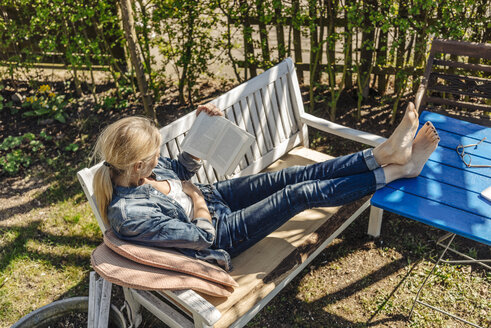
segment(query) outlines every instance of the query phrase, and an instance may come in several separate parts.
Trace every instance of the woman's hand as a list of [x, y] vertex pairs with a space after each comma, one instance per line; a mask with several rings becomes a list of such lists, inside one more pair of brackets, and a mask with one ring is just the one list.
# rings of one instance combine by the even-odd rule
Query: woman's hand
[[223, 112], [218, 109], [214, 104], [209, 103], [207, 104], [198, 106], [197, 110], [196, 111], [196, 116], [198, 116], [201, 111], [206, 112], [208, 115], [213, 116], [222, 116], [224, 115]]

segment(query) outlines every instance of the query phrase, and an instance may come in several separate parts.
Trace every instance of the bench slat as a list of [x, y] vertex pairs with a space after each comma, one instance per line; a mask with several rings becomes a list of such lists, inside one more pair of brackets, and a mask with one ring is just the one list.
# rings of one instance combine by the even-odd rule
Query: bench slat
[[[244, 120], [240, 106], [240, 103], [237, 103], [233, 105], [233, 110], [238, 126], [247, 131], [248, 131], [248, 129], [244, 121]], [[246, 151], [245, 158], [248, 166], [249, 165], [255, 160], [255, 158], [252, 151], [253, 147], [252, 146]]]
[[254, 160], [253, 161], [253, 162], [260, 158], [261, 154], [259, 142], [260, 142], [256, 134], [254, 125], [251, 112], [250, 111], [248, 102], [245, 98], [240, 101], [240, 111], [245, 122], [246, 128], [247, 131], [256, 137], [256, 139], [251, 146], [252, 151]]
[[[277, 100], [277, 104], [279, 108], [279, 113], [284, 131], [285, 135], [285, 138], [289, 138], [292, 134], [293, 125], [292, 122], [293, 113], [291, 111], [291, 108], [288, 108], [288, 105], [281, 81], [277, 80], [279, 81], [275, 81], [275, 86], [273, 91]], [[290, 117], [289, 112], [291, 112], [291, 116]]]
[[275, 90], [276, 89], [276, 85], [277, 84], [273, 83], [269, 85], [268, 84], [267, 89], [268, 93], [271, 99], [272, 106], [274, 115], [275, 115], [276, 123], [278, 127], [278, 131], [280, 136], [280, 141], [281, 141], [285, 140], [288, 136], [288, 135], [285, 131], [285, 126], [284, 115], [282, 115], [282, 112], [287, 113], [286, 109], [281, 108], [277, 98], [277, 94]]
[[278, 108], [273, 105], [273, 98], [268, 86], [261, 88], [261, 93], [263, 98], [264, 106], [264, 110], [266, 118], [269, 128], [272, 137], [273, 145], [276, 145], [281, 142], [284, 138], [284, 134], [281, 127], [279, 122], [280, 118], [279, 117]]
[[256, 92], [264, 86], [275, 81], [282, 76], [288, 73], [293, 65], [292, 59], [288, 58], [281, 63], [269, 69], [263, 73], [238, 86], [217, 98], [211, 102], [221, 109], [227, 108], [240, 101], [245, 97]]
[[266, 146], [266, 150], [269, 152], [274, 146], [271, 133], [269, 129], [267, 118], [266, 114], [262, 95], [261, 90], [257, 90], [259, 91], [254, 92], [253, 97], [256, 106], [251, 108], [251, 112], [254, 111], [256, 112], [256, 116], [258, 119], [259, 126], [262, 132], [262, 136], [264, 140]]
[[263, 137], [264, 133], [260, 123], [256, 108], [256, 103], [253, 95], [246, 98], [246, 105], [247, 111], [252, 122], [253, 126], [257, 143], [260, 151], [260, 155], [262, 156], [268, 152], [265, 141], [265, 137]]

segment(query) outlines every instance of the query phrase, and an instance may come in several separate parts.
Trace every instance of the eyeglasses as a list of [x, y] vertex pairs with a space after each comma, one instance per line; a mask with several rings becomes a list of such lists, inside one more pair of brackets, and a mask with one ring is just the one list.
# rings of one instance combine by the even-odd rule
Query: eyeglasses
[[482, 138], [479, 142], [475, 144], [463, 145], [461, 144], [456, 147], [456, 151], [461, 158], [464, 164], [468, 167], [480, 167], [482, 168], [487, 167], [491, 167], [491, 165], [473, 165], [471, 164], [472, 158], [470, 154], [465, 152], [464, 149], [470, 147], [476, 147], [482, 142], [486, 139], [486, 137]]

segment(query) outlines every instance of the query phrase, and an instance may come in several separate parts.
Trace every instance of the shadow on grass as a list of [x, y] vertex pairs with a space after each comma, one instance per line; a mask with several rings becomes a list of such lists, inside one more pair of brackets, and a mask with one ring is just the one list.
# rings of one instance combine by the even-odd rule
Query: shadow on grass
[[[385, 313], [384, 310], [388, 304], [394, 300], [394, 296], [414, 272], [424, 259], [432, 261], [442, 250], [436, 246], [435, 242], [444, 232], [411, 220], [400, 217], [394, 214], [387, 213], [384, 217], [384, 227], [380, 238], [374, 239], [366, 235], [368, 220], [366, 213], [357, 219], [340, 237], [341, 241], [329, 246], [300, 274], [263, 309], [250, 323], [248, 327], [334, 327], [339, 328], [346, 327], [380, 327], [384, 326], [399, 327], [406, 327], [408, 314], [401, 310], [396, 313]], [[327, 294], [323, 293], [312, 301], [305, 301], [298, 298], [298, 294], [307, 294], [310, 287], [316, 296], [317, 289], [315, 280], [304, 280], [311, 274], [316, 275], [316, 269], [334, 264], [339, 261], [349, 257], [356, 252], [376, 248], [384, 253], [386, 249], [392, 249], [401, 256], [397, 258], [341, 288]], [[363, 300], [364, 291], [403, 270], [404, 274], [386, 287], [377, 299], [367, 300], [373, 304], [374, 310], [362, 309], [360, 304]], [[461, 247], [465, 248], [470, 246], [483, 257], [489, 254], [489, 248], [467, 240], [460, 240]], [[349, 313], [357, 309], [349, 309], [338, 308], [336, 303], [347, 298], [352, 298], [363, 313]], [[337, 276], [337, 283], [343, 281]], [[322, 279], [321, 272], [316, 276]], [[349, 267], [355, 271], [357, 267]], [[329, 280], [324, 283], [329, 284]], [[477, 265], [476, 270], [480, 269]]]
[[59, 269], [66, 265], [80, 266], [88, 269], [90, 266], [90, 256], [76, 254], [60, 255], [47, 251], [44, 253], [37, 251], [32, 251], [28, 249], [27, 243], [31, 240], [47, 245], [54, 245], [71, 247], [75, 249], [82, 246], [96, 247], [102, 241], [97, 238], [89, 238], [85, 236], [62, 236], [50, 234], [40, 230], [41, 220], [36, 220], [25, 226], [15, 226], [0, 228], [0, 233], [10, 232], [16, 234], [15, 238], [0, 248], [0, 272], [3, 272], [9, 265], [13, 261], [17, 259], [26, 257], [33, 260], [40, 260], [51, 265], [56, 268]]
[[23, 187], [9, 188], [8, 194], [4, 193], [5, 197], [11, 197], [15, 195], [20, 195], [45, 185], [50, 185], [45, 191], [39, 191], [36, 196], [32, 198], [28, 201], [14, 206], [5, 208], [0, 210], [0, 222], [6, 220], [15, 215], [28, 213], [33, 209], [41, 207], [49, 206], [54, 203], [61, 202], [74, 198], [75, 203], [80, 203], [86, 200], [75, 173], [85, 165], [80, 165], [80, 167], [68, 167], [48, 177], [44, 177], [38, 180], [35, 184]]

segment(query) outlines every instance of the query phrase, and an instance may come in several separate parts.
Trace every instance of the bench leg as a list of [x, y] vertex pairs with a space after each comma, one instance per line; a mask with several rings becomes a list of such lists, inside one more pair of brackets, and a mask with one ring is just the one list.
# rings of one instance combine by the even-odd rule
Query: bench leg
[[125, 300], [125, 304], [128, 315], [128, 325], [131, 327], [135, 327], [135, 328], [139, 327], [142, 321], [141, 307], [142, 307], [140, 303], [136, 301], [132, 293], [128, 287], [123, 287], [123, 289]]
[[106, 280], [101, 277], [95, 272], [90, 272], [89, 291], [88, 318], [87, 324], [88, 328], [104, 328], [108, 327], [108, 321], [109, 317], [111, 293], [112, 283]]
[[373, 206], [371, 206], [369, 219], [368, 234], [369, 235], [374, 237], [378, 237], [380, 236], [381, 228], [382, 223], [383, 209], [378, 208]]

